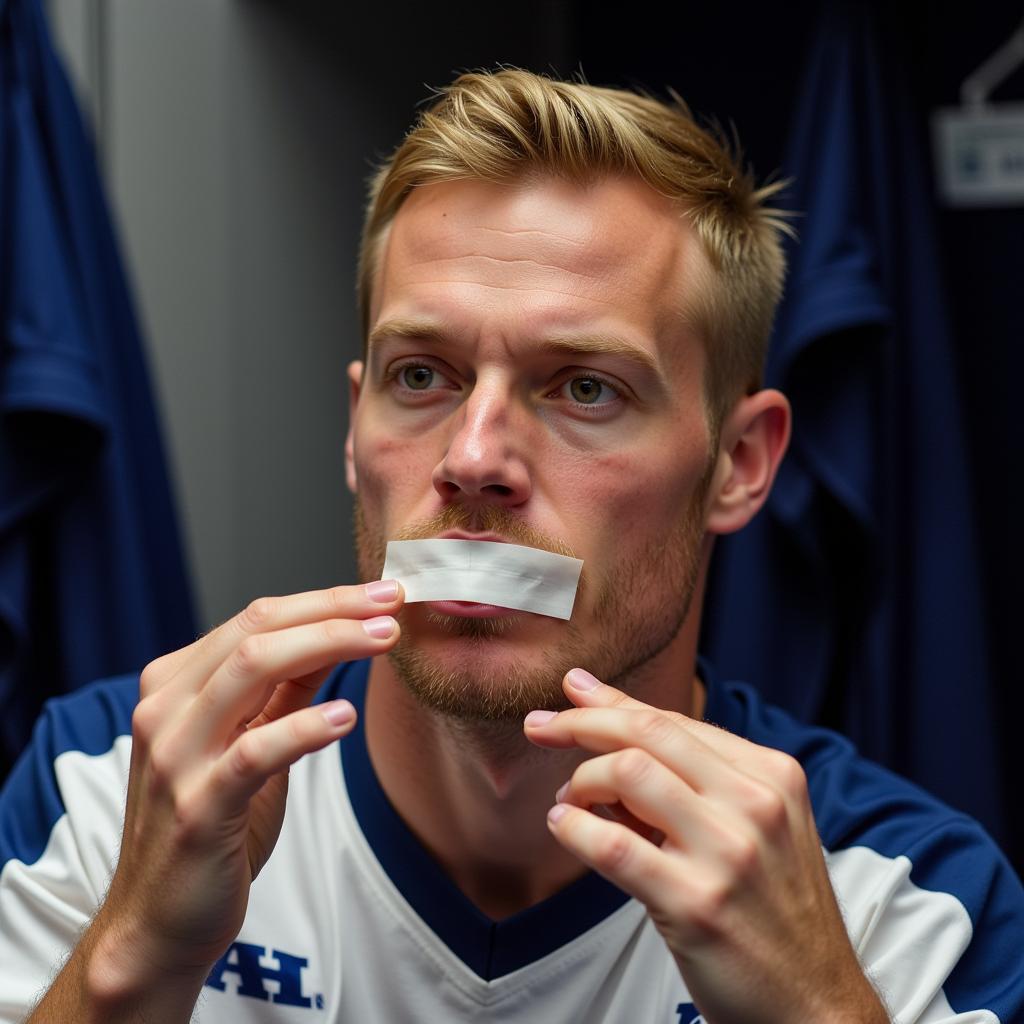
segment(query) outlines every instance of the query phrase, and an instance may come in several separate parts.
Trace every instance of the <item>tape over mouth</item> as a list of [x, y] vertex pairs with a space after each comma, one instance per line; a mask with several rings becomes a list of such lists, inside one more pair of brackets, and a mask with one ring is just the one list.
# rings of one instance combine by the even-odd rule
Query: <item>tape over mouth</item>
[[499, 542], [456, 539], [388, 541], [382, 579], [397, 579], [405, 589], [407, 603], [450, 600], [477, 602], [568, 620], [571, 616], [583, 564], [582, 560], [531, 547]]

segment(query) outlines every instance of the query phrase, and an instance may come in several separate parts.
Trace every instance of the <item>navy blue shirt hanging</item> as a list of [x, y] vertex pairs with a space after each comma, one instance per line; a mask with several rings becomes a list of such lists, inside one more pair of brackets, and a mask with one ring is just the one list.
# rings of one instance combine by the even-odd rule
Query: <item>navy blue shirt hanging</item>
[[954, 355], [937, 256], [923, 141], [897, 68], [876, 45], [869, 6], [832, 4], [824, 11], [802, 85], [783, 174], [794, 179], [783, 205], [798, 211], [799, 244], [790, 247], [791, 270], [770, 353], [767, 382], [791, 396], [795, 415], [793, 444], [765, 511], [745, 531], [719, 541], [709, 587], [703, 648], [724, 676], [754, 681], [767, 698], [790, 708], [805, 720], [825, 722], [849, 734], [865, 754], [913, 778], [949, 802], [975, 815], [999, 837], [1002, 830], [992, 697], [979, 562]]
[[183, 556], [143, 352], [91, 146], [64, 73], [54, 53], [38, 0], [0, 0], [0, 775], [23, 746], [42, 700], [107, 674], [140, 668], [146, 661], [195, 637], [195, 625]]

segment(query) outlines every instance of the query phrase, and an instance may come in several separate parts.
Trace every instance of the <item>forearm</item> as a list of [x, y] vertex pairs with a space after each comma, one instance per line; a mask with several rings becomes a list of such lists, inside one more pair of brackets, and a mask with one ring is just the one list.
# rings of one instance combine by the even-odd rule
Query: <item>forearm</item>
[[140, 950], [97, 919], [85, 933], [52, 985], [28, 1018], [25, 1024], [66, 1024], [70, 1020], [80, 1024], [188, 1024], [207, 973], [204, 969], [170, 972], [148, 962]]
[[838, 992], [833, 989], [823, 993], [826, 997], [820, 1009], [810, 1018], [831, 1024], [891, 1024], [892, 1018], [877, 991], [866, 975], [862, 975], [847, 991]]

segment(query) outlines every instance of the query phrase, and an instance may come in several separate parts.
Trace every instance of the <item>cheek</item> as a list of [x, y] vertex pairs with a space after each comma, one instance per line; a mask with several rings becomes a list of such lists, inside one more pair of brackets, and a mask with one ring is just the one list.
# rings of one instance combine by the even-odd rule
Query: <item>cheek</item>
[[587, 457], [565, 468], [564, 493], [569, 496], [573, 506], [567, 513], [572, 522], [571, 532], [578, 537], [590, 537], [602, 551], [610, 552], [631, 547], [633, 542], [647, 542], [661, 531], [669, 531], [679, 523], [681, 514], [688, 508], [702, 478], [705, 466], [702, 450], [685, 451], [677, 444], [667, 442], [642, 452], [619, 452]]
[[431, 486], [431, 473], [433, 466], [423, 446], [407, 439], [396, 438], [392, 433], [370, 430], [355, 432], [354, 457], [359, 486], [360, 499], [365, 508], [380, 508], [385, 502], [393, 503], [406, 492], [411, 493]]
[[562, 465], [554, 484], [553, 502], [558, 508], [567, 532], [567, 540], [585, 556], [593, 557], [611, 547], [613, 538], [621, 538], [643, 491], [643, 482], [639, 480], [636, 459], [623, 453], [601, 453], [573, 459]]

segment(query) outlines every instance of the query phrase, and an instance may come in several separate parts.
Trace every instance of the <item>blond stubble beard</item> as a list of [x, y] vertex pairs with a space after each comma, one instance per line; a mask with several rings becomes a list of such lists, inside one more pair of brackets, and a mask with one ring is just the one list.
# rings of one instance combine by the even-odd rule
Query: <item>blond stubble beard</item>
[[[389, 656], [399, 678], [423, 706], [456, 720], [466, 722], [518, 723], [534, 708], [562, 709], [570, 706], [560, 686], [563, 675], [574, 666], [584, 667], [606, 682], [628, 689], [629, 677], [668, 646], [677, 635], [690, 610], [699, 575], [705, 499], [711, 476], [706, 472], [673, 535], [647, 543], [629, 564], [616, 564], [598, 581], [585, 573], [578, 598], [595, 588], [593, 637], [587, 638], [571, 620], [564, 624], [564, 637], [536, 662], [504, 661], [500, 669], [453, 669], [440, 664], [420, 646], [416, 628], [404, 620], [402, 637]], [[437, 516], [402, 530], [396, 539], [426, 539], [452, 529], [493, 533], [515, 542], [571, 555], [566, 545], [534, 531], [506, 509], [493, 506], [472, 510], [460, 505], [449, 505]], [[429, 614], [427, 627], [447, 633], [467, 659], [486, 663], [504, 637], [518, 625], [518, 618], [477, 619]], [[355, 510], [355, 540], [362, 581], [378, 579], [385, 560], [385, 537], [368, 527], [357, 495]]]

